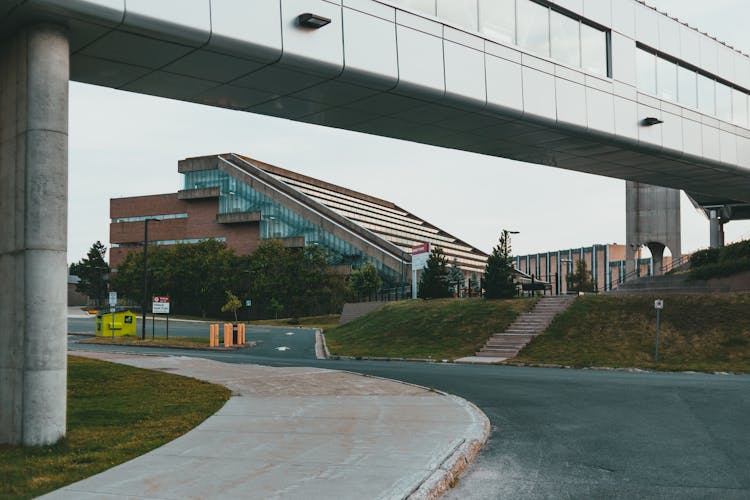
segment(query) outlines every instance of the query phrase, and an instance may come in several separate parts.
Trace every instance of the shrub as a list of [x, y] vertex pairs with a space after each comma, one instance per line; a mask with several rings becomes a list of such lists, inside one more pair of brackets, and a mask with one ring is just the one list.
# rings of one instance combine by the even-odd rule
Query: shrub
[[720, 250], [721, 249], [715, 248], [706, 249], [697, 251], [690, 256], [690, 262], [691, 268], [696, 268], [711, 264], [718, 263]]

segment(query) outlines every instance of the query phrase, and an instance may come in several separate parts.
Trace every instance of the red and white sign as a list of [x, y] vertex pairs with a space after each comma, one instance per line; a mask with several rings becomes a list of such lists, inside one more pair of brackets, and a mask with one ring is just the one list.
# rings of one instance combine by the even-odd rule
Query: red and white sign
[[425, 268], [429, 257], [430, 251], [430, 243], [423, 243], [423, 244], [412, 246], [412, 271], [420, 270]]
[[428, 243], [422, 243], [422, 244], [414, 246], [412, 246], [411, 254], [413, 255], [417, 255], [423, 253], [429, 253], [430, 251], [430, 244]]
[[170, 297], [166, 296], [152, 296], [152, 312], [155, 314], [170, 314]]

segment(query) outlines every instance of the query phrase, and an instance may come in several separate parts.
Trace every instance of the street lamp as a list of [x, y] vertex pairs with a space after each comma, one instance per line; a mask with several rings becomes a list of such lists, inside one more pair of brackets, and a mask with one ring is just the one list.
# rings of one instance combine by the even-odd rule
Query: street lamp
[[144, 260], [143, 269], [143, 285], [144, 291], [142, 309], [142, 328], [141, 339], [145, 341], [146, 327], [146, 313], [148, 301], [148, 247], [148, 223], [152, 221], [160, 222], [160, 219], [154, 218], [146, 218], [144, 221], [144, 241], [143, 262]]

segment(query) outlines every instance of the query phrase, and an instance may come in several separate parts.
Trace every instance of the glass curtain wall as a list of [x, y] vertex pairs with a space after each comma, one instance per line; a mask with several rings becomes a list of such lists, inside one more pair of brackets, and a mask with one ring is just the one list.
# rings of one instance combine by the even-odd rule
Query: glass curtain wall
[[636, 54], [637, 82], [638, 90], [682, 105], [746, 128], [750, 125], [750, 98], [746, 92], [722, 82], [710, 75], [699, 72], [688, 65], [662, 56], [654, 51], [639, 47]]
[[394, 4], [436, 17], [463, 28], [479, 32], [500, 43], [513, 44], [531, 52], [603, 76], [609, 76], [609, 36], [607, 32], [573, 14], [562, 12], [544, 3], [531, 0], [391, 0]]
[[260, 212], [261, 216], [260, 234], [263, 239], [278, 238], [304, 238], [304, 245], [317, 245], [328, 250], [328, 260], [330, 265], [349, 264], [356, 269], [365, 263], [372, 263], [390, 283], [400, 282], [401, 271], [389, 268], [380, 261], [367, 256], [360, 249], [341, 239], [299, 214], [222, 171], [216, 169], [184, 173], [184, 183], [185, 189], [220, 187], [219, 204], [219, 214], [250, 212]]

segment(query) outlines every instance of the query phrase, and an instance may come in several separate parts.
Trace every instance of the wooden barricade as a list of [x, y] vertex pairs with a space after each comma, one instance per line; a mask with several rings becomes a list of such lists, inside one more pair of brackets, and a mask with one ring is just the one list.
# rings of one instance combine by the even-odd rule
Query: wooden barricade
[[246, 325], [243, 323], [241, 323], [237, 325], [238, 331], [238, 345], [242, 346], [246, 343], [245, 336], [245, 329]]
[[233, 331], [232, 324], [228, 323], [224, 323], [224, 347], [232, 347], [233, 345]]
[[219, 347], [219, 324], [210, 324], [210, 334], [209, 343], [210, 347]]

